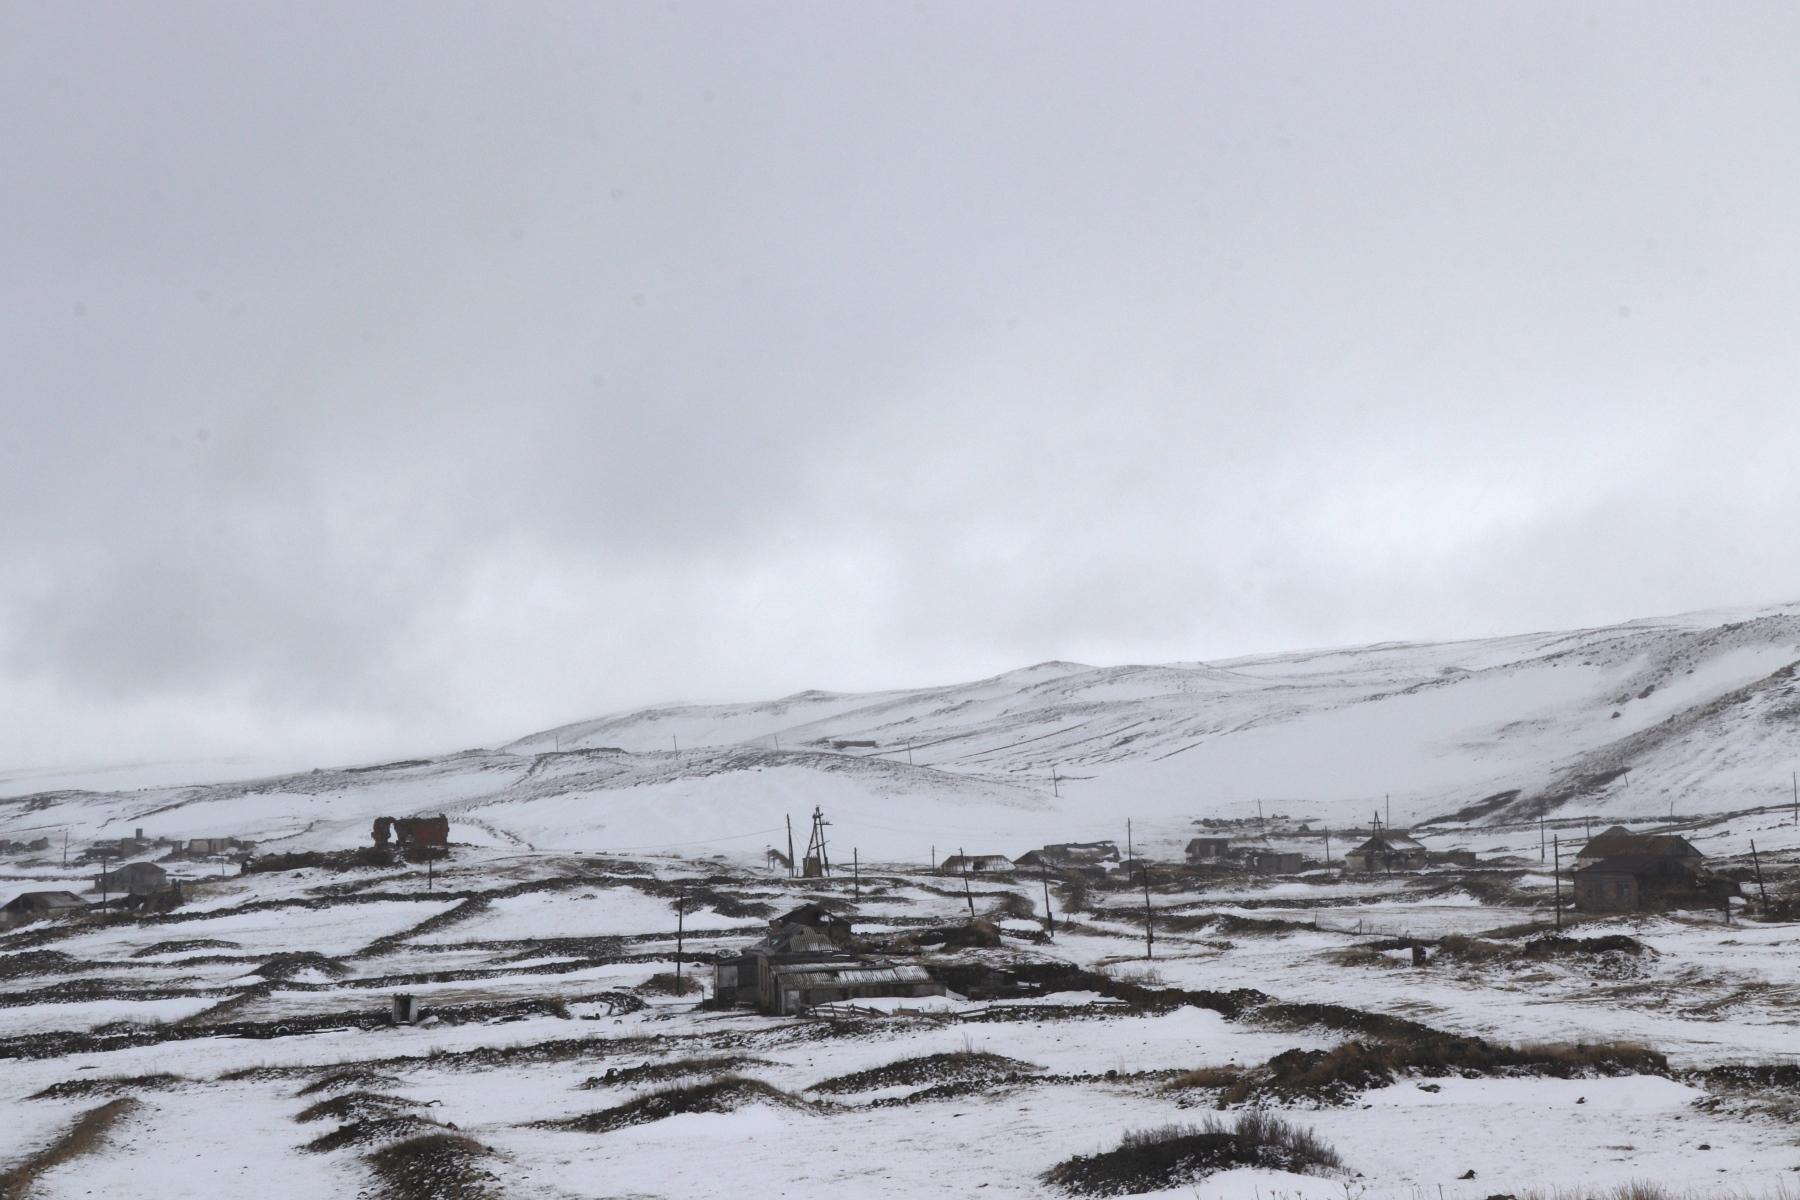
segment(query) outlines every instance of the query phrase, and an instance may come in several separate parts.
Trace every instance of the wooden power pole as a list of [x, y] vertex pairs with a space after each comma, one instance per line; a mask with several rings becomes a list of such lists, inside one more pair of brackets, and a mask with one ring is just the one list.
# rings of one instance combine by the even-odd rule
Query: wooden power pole
[[1558, 838], [1555, 843], [1555, 864], [1554, 869], [1555, 897], [1555, 928], [1560, 931], [1562, 927], [1560, 877], [1560, 844]]
[[1149, 881], [1147, 867], [1142, 870], [1142, 879], [1144, 891], [1145, 915], [1146, 956], [1149, 960], [1154, 958], [1152, 915]]

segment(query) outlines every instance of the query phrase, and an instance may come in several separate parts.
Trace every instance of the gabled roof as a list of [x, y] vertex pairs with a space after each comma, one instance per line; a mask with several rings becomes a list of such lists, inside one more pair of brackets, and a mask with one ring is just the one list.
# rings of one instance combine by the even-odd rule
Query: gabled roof
[[166, 869], [157, 863], [146, 861], [137, 861], [111, 868], [104, 873], [108, 875], [132, 874], [139, 875], [150, 873], [161, 875], [167, 875]]
[[1425, 846], [1407, 835], [1388, 834], [1377, 834], [1351, 852], [1356, 854], [1388, 852], [1425, 852]]
[[802, 905], [773, 919], [770, 924], [777, 926], [798, 924], [819, 927], [826, 927], [832, 925], [849, 925], [848, 919], [835, 914], [819, 903], [814, 902]]
[[1610, 856], [1577, 870], [1574, 874], [1614, 874], [1645, 875], [1673, 869], [1683, 871], [1692, 870], [1680, 858], [1661, 853], [1634, 852]]
[[22, 893], [10, 900], [6, 906], [11, 909], [15, 906], [51, 909], [86, 907], [88, 902], [79, 896], [67, 891], [44, 890]]
[[1675, 834], [1648, 834], [1634, 833], [1619, 826], [1613, 826], [1590, 839], [1577, 854], [1578, 858], [1602, 859], [1625, 855], [1646, 854], [1664, 857], [1705, 858], [1704, 854], [1685, 838]]

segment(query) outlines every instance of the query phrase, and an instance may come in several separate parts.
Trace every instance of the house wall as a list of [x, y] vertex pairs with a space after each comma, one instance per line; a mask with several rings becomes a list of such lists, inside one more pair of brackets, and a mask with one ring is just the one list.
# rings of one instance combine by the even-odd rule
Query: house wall
[[1638, 911], [1645, 897], [1636, 877], [1626, 874], [1591, 874], [1576, 877], [1574, 887], [1576, 909], [1587, 912], [1625, 912]]

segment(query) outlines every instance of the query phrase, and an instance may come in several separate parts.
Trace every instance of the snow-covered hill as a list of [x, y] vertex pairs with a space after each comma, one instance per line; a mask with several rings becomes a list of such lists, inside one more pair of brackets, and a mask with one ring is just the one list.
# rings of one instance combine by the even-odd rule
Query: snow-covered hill
[[1160, 843], [1176, 842], [1195, 818], [1279, 813], [1344, 825], [1390, 804], [1396, 822], [1519, 820], [1543, 811], [1613, 818], [1726, 811], [1786, 801], [1800, 756], [1800, 605], [1639, 621], [1603, 628], [1438, 644], [1395, 643], [1178, 665], [1094, 667], [1054, 661], [962, 685], [856, 695], [809, 692], [761, 703], [659, 706], [535, 733], [494, 750], [371, 767], [317, 771], [246, 782], [108, 792], [69, 790], [0, 800], [0, 836], [20, 837], [69, 826], [76, 838], [144, 828], [149, 835], [243, 834], [290, 845], [356, 845], [374, 816], [448, 810], [465, 837], [567, 849], [685, 849], [745, 854], [786, 843], [785, 822], [825, 807], [841, 851], [912, 861], [962, 845], [1015, 853], [1044, 839], [1121, 835], [1128, 816]]

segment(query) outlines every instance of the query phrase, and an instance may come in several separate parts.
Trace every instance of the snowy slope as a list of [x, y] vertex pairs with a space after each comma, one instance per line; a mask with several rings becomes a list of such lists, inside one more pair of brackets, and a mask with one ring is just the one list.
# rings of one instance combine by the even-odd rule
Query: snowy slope
[[1542, 811], [1622, 817], [1729, 811], [1785, 801], [1800, 757], [1800, 604], [1759, 610], [1705, 613], [1591, 629], [1449, 643], [1399, 643], [1172, 665], [1095, 667], [1056, 661], [961, 685], [857, 695], [809, 692], [761, 703], [658, 706], [532, 734], [493, 751], [244, 782], [110, 792], [75, 790], [0, 800], [0, 836], [21, 837], [69, 826], [78, 838], [142, 827], [152, 835], [246, 834], [291, 845], [356, 845], [374, 816], [449, 811], [465, 840], [555, 848], [629, 850], [680, 847], [749, 855], [785, 842], [784, 819], [826, 808], [840, 846], [911, 861], [964, 844], [1015, 853], [1045, 838], [1120, 835], [1129, 815], [1158, 848], [1179, 838], [1195, 817], [1285, 813], [1344, 825], [1390, 802], [1395, 820], [1517, 821]]

